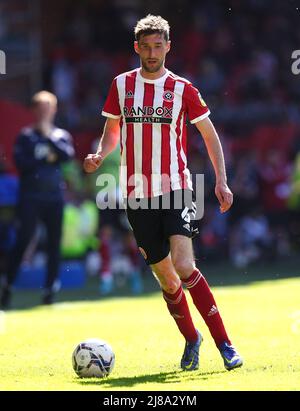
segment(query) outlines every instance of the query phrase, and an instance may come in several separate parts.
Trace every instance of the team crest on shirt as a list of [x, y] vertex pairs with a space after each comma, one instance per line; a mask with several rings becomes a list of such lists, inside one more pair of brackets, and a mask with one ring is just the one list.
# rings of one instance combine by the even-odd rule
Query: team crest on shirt
[[165, 92], [164, 90], [163, 96], [163, 100], [167, 102], [172, 102], [174, 99], [174, 93], [172, 91], [168, 90], [166, 90]]
[[134, 93], [131, 91], [129, 91], [127, 92], [125, 97], [128, 98], [133, 98], [134, 97]]

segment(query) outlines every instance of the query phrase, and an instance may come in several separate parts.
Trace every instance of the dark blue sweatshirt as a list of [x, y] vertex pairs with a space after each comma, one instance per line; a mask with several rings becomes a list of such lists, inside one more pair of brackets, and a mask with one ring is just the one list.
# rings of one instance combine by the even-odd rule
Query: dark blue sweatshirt
[[[62, 193], [63, 183], [60, 166], [61, 163], [70, 160], [74, 155], [74, 149], [71, 135], [65, 130], [59, 128], [53, 127], [49, 137], [45, 137], [38, 131], [31, 127], [27, 127], [22, 129], [20, 134], [17, 138], [14, 148], [14, 158], [20, 177], [20, 197], [28, 196], [35, 199], [49, 200], [58, 200], [62, 198]], [[50, 162], [46, 159], [51, 152], [56, 154], [57, 158], [55, 162]]]

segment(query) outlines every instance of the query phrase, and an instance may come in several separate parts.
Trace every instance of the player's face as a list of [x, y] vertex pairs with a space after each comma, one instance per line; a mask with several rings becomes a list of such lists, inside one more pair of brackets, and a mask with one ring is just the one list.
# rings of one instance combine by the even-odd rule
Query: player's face
[[37, 104], [33, 107], [33, 111], [35, 118], [37, 122], [47, 122], [51, 123], [54, 119], [57, 109], [56, 105], [49, 103], [51, 102], [46, 101], [42, 101]]
[[146, 35], [142, 35], [138, 42], [135, 42], [134, 45], [135, 50], [140, 57], [142, 67], [146, 71], [150, 73], [154, 73], [160, 70], [164, 63], [166, 55], [170, 49], [170, 41], [165, 40], [162, 34], [156, 33], [154, 34]]

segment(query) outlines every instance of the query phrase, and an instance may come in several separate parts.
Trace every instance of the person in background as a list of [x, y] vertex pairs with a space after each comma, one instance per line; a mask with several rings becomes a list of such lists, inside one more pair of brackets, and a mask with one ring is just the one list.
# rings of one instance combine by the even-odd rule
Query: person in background
[[99, 252], [101, 257], [100, 280], [99, 289], [101, 296], [112, 294], [116, 286], [124, 285], [125, 282], [128, 282], [131, 292], [136, 295], [141, 294], [143, 290], [143, 282], [141, 274], [141, 262], [139, 250], [136, 244], [133, 234], [127, 227], [121, 228], [121, 226], [105, 224], [100, 231], [100, 243]]
[[51, 304], [57, 289], [57, 281], [60, 259], [60, 249], [63, 209], [63, 181], [60, 167], [62, 162], [70, 160], [75, 154], [71, 136], [67, 131], [56, 127], [53, 122], [57, 111], [57, 99], [55, 95], [46, 91], [40, 91], [32, 97], [32, 108], [35, 119], [34, 124], [21, 130], [14, 147], [14, 160], [19, 173], [20, 181], [20, 186], [17, 210], [17, 229], [16, 242], [8, 258], [5, 282], [0, 297], [0, 304], [3, 309], [10, 307], [12, 296], [12, 287], [15, 280], [25, 251], [34, 233], [39, 219], [45, 224], [47, 235], [47, 273], [42, 300], [42, 304]]

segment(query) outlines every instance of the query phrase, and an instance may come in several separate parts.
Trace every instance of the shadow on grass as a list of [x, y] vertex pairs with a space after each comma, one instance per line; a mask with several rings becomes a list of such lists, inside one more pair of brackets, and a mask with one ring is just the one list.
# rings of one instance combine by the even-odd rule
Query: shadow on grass
[[152, 374], [147, 374], [138, 376], [128, 377], [120, 377], [116, 378], [110, 377], [103, 379], [79, 379], [75, 381], [84, 386], [95, 385], [102, 386], [105, 388], [132, 387], [139, 384], [152, 383], [169, 384], [167, 383], [177, 384], [182, 383], [185, 379], [189, 381], [198, 380], [198, 381], [206, 380], [211, 376], [215, 374], [222, 374], [228, 372], [225, 370], [223, 371], [216, 371], [204, 373], [197, 371], [190, 372], [180, 371], [164, 372]]

